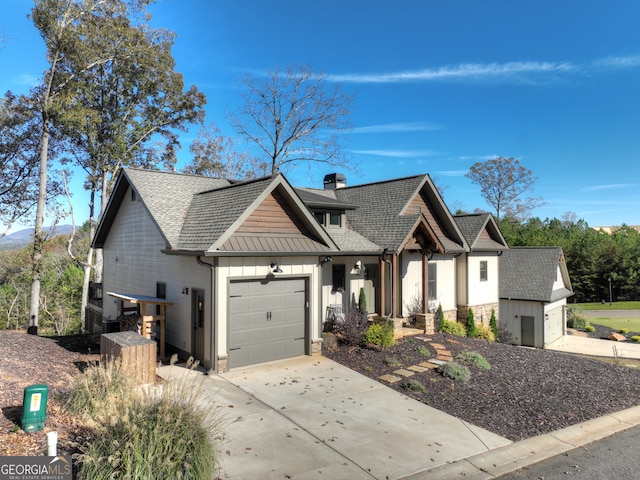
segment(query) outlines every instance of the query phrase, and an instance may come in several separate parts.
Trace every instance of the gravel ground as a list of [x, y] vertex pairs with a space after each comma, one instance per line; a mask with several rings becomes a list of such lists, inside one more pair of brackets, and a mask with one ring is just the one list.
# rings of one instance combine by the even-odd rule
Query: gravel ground
[[[581, 357], [543, 350], [514, 346], [438, 333], [433, 335], [407, 338], [384, 350], [342, 346], [324, 355], [338, 362], [431, 406], [514, 441], [542, 434], [640, 404], [640, 370]], [[466, 384], [446, 378], [434, 368], [390, 385], [378, 378], [383, 375], [391, 374], [400, 368], [419, 364], [437, 356], [433, 343], [444, 345], [454, 357], [463, 351], [481, 353], [492, 367], [487, 371], [470, 366], [471, 378]], [[418, 392], [408, 387], [416, 387], [418, 381], [426, 392]]]

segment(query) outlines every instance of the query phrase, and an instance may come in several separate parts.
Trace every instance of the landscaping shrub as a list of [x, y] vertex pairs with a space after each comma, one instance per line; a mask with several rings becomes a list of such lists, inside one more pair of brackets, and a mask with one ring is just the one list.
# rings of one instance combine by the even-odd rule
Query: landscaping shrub
[[455, 362], [447, 362], [437, 369], [446, 377], [450, 378], [455, 381], [459, 381], [464, 383], [468, 381], [471, 377], [469, 369], [465, 366], [459, 364]]
[[[81, 418], [87, 420], [91, 410], [93, 419], [89, 424], [93, 432], [81, 448], [82, 453], [78, 457], [77, 479], [118, 478], [180, 478], [189, 479], [214, 478], [219, 460], [218, 445], [221, 439], [221, 424], [220, 409], [207, 402], [200, 400], [200, 389], [187, 376], [191, 372], [186, 369], [182, 380], [166, 382], [158, 390], [150, 389], [145, 392], [139, 388], [121, 389], [110, 384], [110, 377], [119, 385], [126, 374], [121, 371], [112, 376], [110, 362], [103, 366], [90, 367], [78, 380], [81, 385], [71, 388], [77, 392], [71, 395], [66, 405]], [[105, 396], [95, 402], [82, 400], [84, 390], [92, 391], [91, 385], [95, 385], [95, 393], [107, 391], [117, 391], [117, 395]]]
[[490, 322], [490, 326], [492, 333], [493, 331], [494, 339], [498, 339], [499, 335], [499, 333], [497, 321], [495, 314], [495, 309], [492, 308], [491, 313]]
[[584, 327], [584, 330], [588, 332], [593, 332], [595, 331], [595, 327], [591, 326], [592, 325], [588, 325]]
[[438, 331], [443, 331], [444, 324], [446, 320], [445, 319], [443, 311], [442, 306], [443, 305], [439, 304], [436, 312], [436, 316], [434, 320], [435, 323]]
[[478, 324], [480, 325], [476, 325], [476, 330], [475, 337], [481, 339], [487, 340], [492, 342], [495, 341], [495, 336], [491, 328], [490, 327], [483, 324]]
[[459, 362], [464, 364], [471, 365], [484, 370], [490, 370], [491, 366], [487, 360], [478, 352], [470, 352], [462, 351], [454, 358]]
[[440, 327], [440, 331], [444, 333], [452, 334], [460, 336], [467, 336], [466, 327], [460, 323], [454, 321], [454, 322], [447, 321], [445, 320]]
[[393, 326], [388, 323], [376, 323], [369, 326], [364, 333], [364, 341], [368, 344], [378, 346], [383, 348], [394, 345], [395, 341], [393, 329]]
[[497, 327], [498, 325], [498, 335], [495, 340], [500, 343], [508, 344], [512, 344], [514, 340], [514, 336], [506, 327], [503, 322], [498, 322]]
[[624, 335], [628, 334], [629, 330], [626, 328], [621, 328], [619, 331], [619, 333]]
[[387, 357], [385, 360], [386, 365], [394, 367], [402, 367], [402, 363], [399, 361], [394, 357]]
[[633, 336], [632, 335], [631, 340], [634, 342], [640, 342], [640, 336]]
[[587, 319], [577, 308], [573, 307], [569, 307], [567, 310], [567, 327], [577, 329], [584, 329], [588, 324]]
[[473, 312], [471, 308], [469, 308], [467, 316], [467, 320], [466, 325], [467, 336], [470, 338], [474, 338], [476, 335], [476, 328], [474, 316]]
[[364, 334], [368, 326], [368, 322], [364, 321], [362, 314], [356, 306], [350, 305], [344, 313], [342, 321], [335, 323], [333, 329], [340, 342], [345, 345], [350, 346], [360, 345], [363, 341]]
[[415, 380], [412, 379], [407, 381], [400, 385], [403, 389], [415, 392], [422, 393], [426, 393], [427, 390], [425, 386], [420, 383], [419, 381]]
[[431, 352], [430, 351], [427, 347], [423, 346], [418, 346], [416, 349], [416, 350], [420, 355], [428, 357], [431, 356]]

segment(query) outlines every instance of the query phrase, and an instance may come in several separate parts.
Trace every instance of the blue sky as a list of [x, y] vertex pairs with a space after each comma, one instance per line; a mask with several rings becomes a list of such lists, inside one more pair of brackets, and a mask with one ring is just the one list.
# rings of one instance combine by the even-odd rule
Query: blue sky
[[[216, 122], [225, 134], [233, 135], [224, 113], [237, 107], [240, 92], [237, 79], [248, 71], [257, 76], [277, 65], [306, 64], [342, 83], [345, 90], [355, 95], [354, 130], [349, 136], [348, 149], [360, 166], [360, 175], [347, 172], [349, 185], [427, 173], [445, 187], [444, 198], [451, 209], [491, 209], [480, 196], [479, 188], [463, 176], [473, 163], [500, 156], [517, 158], [538, 177], [534, 195], [543, 197], [547, 204], [533, 211], [534, 216], [561, 218], [565, 212], [573, 212], [592, 226], [628, 224], [640, 225], [640, 4], [637, 0], [597, 1], [439, 1], [325, 0], [319, 3], [288, 0], [165, 0], [151, 8], [154, 26], [169, 28], [177, 33], [174, 56], [187, 85], [194, 84], [208, 96], [206, 122]], [[30, 0], [0, 0], [0, 27], [6, 38], [0, 53], [0, 91], [24, 92], [37, 81], [45, 67], [43, 45], [38, 33], [26, 17], [33, 4]], [[306, 169], [287, 175], [293, 185], [320, 187], [327, 168], [322, 166], [308, 179]], [[84, 215], [80, 173], [73, 184], [77, 223]], [[181, 163], [189, 158], [188, 145], [198, 131], [194, 126], [182, 139]]]

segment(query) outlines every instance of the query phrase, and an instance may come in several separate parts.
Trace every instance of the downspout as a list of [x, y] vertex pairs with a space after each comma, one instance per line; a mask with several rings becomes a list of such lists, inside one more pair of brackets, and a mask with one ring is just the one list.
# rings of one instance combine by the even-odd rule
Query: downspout
[[[393, 315], [394, 305], [395, 297], [394, 299], [393, 280], [393, 263], [389, 260], [385, 259], [385, 255], [387, 255], [387, 249], [385, 248], [379, 258], [383, 262], [387, 263], [389, 265], [390, 279], [390, 298], [391, 298], [389, 315], [386, 316], [389, 318]], [[383, 311], [383, 316], [385, 313]]]
[[216, 340], [217, 336], [217, 315], [215, 314], [214, 301], [214, 278], [215, 258], [214, 260], [214, 264], [210, 264], [203, 261], [200, 255], [196, 257], [198, 265], [208, 268], [210, 272], [210, 290], [211, 306], [210, 310], [211, 320], [211, 327], [212, 329], [210, 342], [211, 343], [212, 366], [211, 371], [218, 373], [218, 365], [217, 344]]

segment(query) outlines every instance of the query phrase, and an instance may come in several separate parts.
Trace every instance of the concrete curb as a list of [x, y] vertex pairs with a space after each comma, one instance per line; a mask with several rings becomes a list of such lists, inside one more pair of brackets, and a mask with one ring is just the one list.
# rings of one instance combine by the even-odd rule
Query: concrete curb
[[519, 469], [602, 439], [640, 424], [640, 405], [591, 420], [556, 431], [527, 439], [461, 460], [403, 477], [402, 480], [447, 480], [459, 477], [476, 480], [486, 480], [496, 478]]

